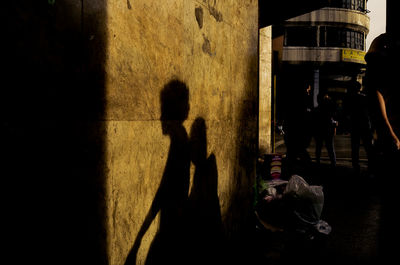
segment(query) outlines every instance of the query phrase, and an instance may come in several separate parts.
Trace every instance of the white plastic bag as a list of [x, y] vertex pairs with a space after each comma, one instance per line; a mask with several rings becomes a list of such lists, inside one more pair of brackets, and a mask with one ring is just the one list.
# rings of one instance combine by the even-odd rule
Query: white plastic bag
[[312, 225], [316, 225], [320, 220], [321, 215], [324, 203], [324, 195], [322, 186], [313, 185], [309, 185], [302, 177], [297, 175], [293, 175], [289, 180], [287, 184], [284, 192], [284, 196], [289, 197], [293, 203], [294, 211], [297, 216], [304, 222]]

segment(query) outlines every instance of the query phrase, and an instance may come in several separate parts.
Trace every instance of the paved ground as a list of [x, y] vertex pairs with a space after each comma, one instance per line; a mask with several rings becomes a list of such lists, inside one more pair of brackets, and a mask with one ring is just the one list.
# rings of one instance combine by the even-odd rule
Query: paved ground
[[[335, 149], [339, 166], [351, 166], [351, 150], [350, 135], [336, 135], [335, 138]], [[275, 137], [276, 147], [275, 151], [278, 153], [285, 153], [286, 149], [282, 135], [278, 135]], [[360, 150], [360, 158], [361, 166], [366, 167], [367, 157], [364, 149], [361, 145]], [[315, 143], [313, 138], [310, 145], [307, 149], [311, 157], [315, 159]], [[321, 160], [328, 161], [328, 155], [325, 147], [323, 147], [321, 154]]]
[[[324, 205], [321, 219], [325, 221], [331, 226], [332, 230], [328, 236], [317, 237], [312, 240], [294, 239], [285, 232], [273, 232], [261, 229], [255, 234], [255, 241], [257, 245], [255, 249], [257, 264], [324, 264], [335, 265], [378, 264], [378, 247], [377, 242], [380, 226], [380, 215], [381, 203], [377, 185], [378, 180], [368, 175], [367, 168], [367, 162], [364, 150], [361, 149], [360, 159], [361, 173], [356, 175], [351, 166], [350, 153], [351, 155], [349, 136], [336, 136], [335, 142], [337, 153], [337, 168], [333, 171], [329, 165], [329, 161], [325, 149], [323, 149], [321, 165], [311, 164], [307, 170], [300, 171], [303, 177], [311, 184], [323, 186], [324, 196]], [[285, 153], [285, 146], [283, 144], [276, 147], [276, 152]], [[309, 149], [310, 154], [313, 158], [314, 148], [313, 142]], [[278, 138], [277, 143], [284, 143]]]

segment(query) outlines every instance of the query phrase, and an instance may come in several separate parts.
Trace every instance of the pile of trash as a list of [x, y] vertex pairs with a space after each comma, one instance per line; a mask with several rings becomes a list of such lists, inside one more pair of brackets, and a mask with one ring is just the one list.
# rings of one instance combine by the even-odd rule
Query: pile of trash
[[293, 175], [287, 180], [283, 180], [279, 178], [264, 179], [258, 177], [256, 190], [257, 200], [255, 211], [257, 217], [264, 227], [270, 230], [286, 231], [298, 233], [302, 234], [310, 239], [319, 234], [328, 235], [331, 231], [331, 226], [325, 221], [320, 219], [324, 203], [324, 195], [322, 186], [314, 185], [309, 185], [300, 175]]

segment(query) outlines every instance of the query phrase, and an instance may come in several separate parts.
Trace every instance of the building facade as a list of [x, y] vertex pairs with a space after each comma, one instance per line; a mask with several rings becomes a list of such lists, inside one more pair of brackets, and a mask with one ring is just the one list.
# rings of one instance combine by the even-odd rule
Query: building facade
[[340, 112], [344, 95], [350, 80], [354, 78], [361, 80], [365, 69], [364, 57], [366, 49], [366, 37], [369, 31], [369, 19], [366, 0], [335, 0], [328, 3], [326, 7], [290, 19], [278, 26], [275, 35], [279, 47], [273, 47], [279, 54], [280, 67], [275, 69], [275, 74], [279, 75], [283, 89], [289, 92], [293, 89], [302, 89], [298, 87], [311, 85], [313, 90], [314, 107], [317, 103], [317, 96], [320, 91], [328, 91], [336, 100]]

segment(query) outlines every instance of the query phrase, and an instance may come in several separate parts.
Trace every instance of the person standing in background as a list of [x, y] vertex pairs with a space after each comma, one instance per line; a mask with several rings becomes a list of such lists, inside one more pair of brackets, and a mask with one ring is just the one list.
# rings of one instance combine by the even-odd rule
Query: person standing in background
[[348, 88], [346, 100], [345, 105], [346, 112], [348, 113], [350, 120], [351, 146], [352, 164], [354, 170], [356, 174], [360, 174], [359, 155], [360, 143], [362, 140], [362, 143], [366, 152], [368, 161], [368, 169], [371, 170], [373, 162], [372, 148], [373, 144], [373, 136], [371, 122], [368, 109], [368, 100], [367, 95], [362, 86], [355, 78], [350, 82], [350, 86]]
[[316, 109], [316, 126], [315, 130], [316, 140], [316, 149], [315, 151], [317, 164], [320, 164], [320, 160], [323, 143], [325, 143], [325, 146], [328, 152], [332, 168], [336, 168], [336, 154], [334, 144], [334, 137], [336, 134], [336, 130], [338, 123], [336, 120], [336, 105], [327, 92], [318, 94], [318, 106]]
[[311, 139], [310, 137], [311, 129], [310, 131], [311, 122], [308, 111], [309, 106], [308, 103], [311, 97], [312, 101], [311, 90], [308, 80], [299, 80], [298, 83], [293, 83], [295, 89], [293, 89], [293, 97], [288, 98], [285, 114], [284, 125], [283, 123], [285, 133], [284, 138], [287, 151], [286, 153], [289, 165], [289, 168], [293, 169], [299, 167], [305, 167], [309, 166], [311, 159], [307, 149]]

